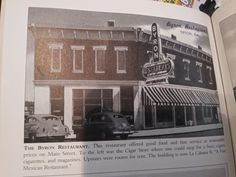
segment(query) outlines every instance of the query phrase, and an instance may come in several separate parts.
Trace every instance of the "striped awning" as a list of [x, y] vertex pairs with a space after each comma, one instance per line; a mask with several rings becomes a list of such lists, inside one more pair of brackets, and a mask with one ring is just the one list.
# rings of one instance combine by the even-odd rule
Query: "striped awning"
[[211, 106], [218, 105], [219, 103], [216, 91], [205, 91], [194, 89], [194, 90], [183, 88], [185, 89], [175, 88], [162, 87], [154, 86], [144, 86], [143, 89], [143, 101], [145, 105], [150, 105], [154, 103], [158, 105], [182, 105], [189, 106], [196, 105], [194, 106], [206, 105]]

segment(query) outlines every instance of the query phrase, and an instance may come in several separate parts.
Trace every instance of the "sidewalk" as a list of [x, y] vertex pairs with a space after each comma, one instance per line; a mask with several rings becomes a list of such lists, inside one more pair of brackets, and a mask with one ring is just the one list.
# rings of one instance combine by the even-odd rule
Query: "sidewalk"
[[221, 123], [219, 123], [217, 124], [202, 125], [196, 126], [181, 127], [175, 128], [170, 128], [160, 129], [142, 130], [138, 130], [138, 131], [131, 135], [128, 136], [130, 137], [143, 137], [147, 136], [164, 135], [174, 134], [183, 133], [187, 133], [200, 131], [204, 131], [209, 130], [218, 129], [223, 127]]

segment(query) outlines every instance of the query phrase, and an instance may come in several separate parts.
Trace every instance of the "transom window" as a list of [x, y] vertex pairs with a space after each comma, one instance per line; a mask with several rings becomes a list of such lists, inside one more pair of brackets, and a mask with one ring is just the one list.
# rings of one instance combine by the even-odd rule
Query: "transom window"
[[117, 68], [117, 73], [126, 73], [126, 52], [128, 51], [128, 47], [120, 46], [116, 46], [118, 47], [114, 47], [114, 49], [116, 52]]
[[94, 46], [93, 49], [95, 52], [95, 73], [105, 73], [105, 56], [106, 46]]
[[185, 80], [190, 80], [190, 66], [189, 68], [190, 64], [190, 60], [186, 59], [183, 59], [184, 71], [184, 76]]
[[50, 67], [50, 71], [53, 72], [61, 72], [61, 51], [63, 48], [63, 44], [61, 43], [51, 43], [53, 44], [49, 44], [48, 46], [51, 51], [50, 56], [51, 54], [50, 59], [51, 57]]
[[77, 46], [73, 45], [72, 47], [71, 45], [71, 48], [73, 52], [73, 73], [83, 73], [84, 71], [84, 66], [83, 68], [84, 63], [83, 58], [83, 52], [85, 48], [84, 46]]

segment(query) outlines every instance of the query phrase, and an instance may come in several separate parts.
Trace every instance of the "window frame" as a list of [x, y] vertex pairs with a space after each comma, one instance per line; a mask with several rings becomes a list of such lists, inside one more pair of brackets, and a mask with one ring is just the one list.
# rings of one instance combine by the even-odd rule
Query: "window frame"
[[[93, 46], [93, 49], [95, 53], [95, 73], [105, 73], [105, 59], [106, 61], [105, 54], [106, 49], [107, 51], [107, 46], [103, 45], [99, 46]], [[99, 50], [104, 51], [104, 71], [99, 71], [98, 68], [98, 60], [97, 62], [98, 58], [97, 53]]]
[[[184, 68], [183, 66], [184, 71], [188, 71], [185, 73], [187, 73], [187, 77], [185, 74], [184, 78], [185, 76], [185, 80], [190, 81], [191, 80], [190, 77], [190, 60], [188, 59], [183, 59], [182, 62], [183, 60]], [[187, 67], [185, 70], [185, 63]]]
[[206, 66], [206, 68], [208, 71], [209, 76], [208, 74], [209, 78], [208, 83], [211, 84], [213, 84], [212, 71], [212, 67], [210, 66]]
[[[49, 45], [48, 43], [48, 47], [50, 50], [50, 72], [53, 73], [57, 73], [61, 72], [61, 66], [62, 68], [61, 59], [62, 61], [61, 55], [61, 51], [63, 48], [63, 44], [61, 43], [50, 43]], [[53, 54], [54, 50], [59, 50], [59, 62], [58, 60], [59, 64], [59, 68], [57, 69], [56, 70], [53, 66], [54, 61], [53, 61], [54, 59]]]
[[[166, 53], [166, 57], [170, 59], [171, 60], [173, 61], [171, 62], [175, 63], [176, 56], [176, 55], [168, 53]], [[175, 78], [175, 66], [174, 68], [175, 64], [174, 64], [173, 67], [173, 69], [171, 73], [169, 73], [169, 77], [171, 78]]]
[[[127, 73], [127, 63], [126, 65], [127, 60], [127, 56], [126, 54], [128, 50], [128, 47], [126, 46], [115, 46], [114, 49], [116, 52], [116, 72], [120, 74], [124, 74]], [[119, 52], [124, 52], [124, 69], [119, 69]]]
[[[197, 68], [197, 72], [199, 72], [199, 77], [198, 82], [203, 83], [202, 72], [202, 63], [198, 62], [196, 62], [196, 68], [197, 66], [196, 70]], [[199, 70], [198, 71], [198, 69], [199, 69]]]
[[[73, 61], [73, 68], [72, 72], [75, 73], [84, 73], [84, 54], [85, 46], [81, 45], [73, 45], [72, 44], [71, 49], [73, 53], [73, 59], [72, 57]], [[83, 69], [76, 69], [76, 58], [77, 60], [76, 55], [76, 51], [81, 51], [81, 61], [82, 59], [81, 64], [82, 65], [81, 68]]]

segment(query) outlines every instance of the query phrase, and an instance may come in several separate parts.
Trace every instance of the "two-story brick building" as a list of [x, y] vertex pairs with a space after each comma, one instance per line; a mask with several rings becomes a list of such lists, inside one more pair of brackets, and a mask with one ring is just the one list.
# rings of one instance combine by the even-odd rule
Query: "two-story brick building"
[[71, 128], [74, 121], [79, 123], [93, 112], [110, 110], [122, 113], [129, 116], [137, 129], [194, 126], [219, 122], [220, 116], [212, 58], [211, 56], [202, 50], [200, 46], [197, 48], [178, 41], [174, 35], [170, 38], [161, 35], [162, 50], [165, 56], [171, 59], [174, 67], [168, 78], [168, 83], [147, 83], [142, 71], [145, 64], [149, 62], [148, 52], [152, 47], [150, 40], [150, 34], [146, 33], [139, 28], [122, 28], [111, 26], [107, 27], [83, 28], [72, 29], [68, 28], [46, 27], [38, 25], [28, 27], [34, 33], [35, 47], [35, 63], [34, 74], [35, 96], [35, 113], [54, 114], [62, 116], [65, 124]]

